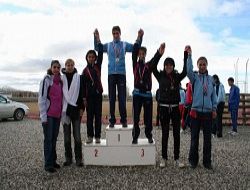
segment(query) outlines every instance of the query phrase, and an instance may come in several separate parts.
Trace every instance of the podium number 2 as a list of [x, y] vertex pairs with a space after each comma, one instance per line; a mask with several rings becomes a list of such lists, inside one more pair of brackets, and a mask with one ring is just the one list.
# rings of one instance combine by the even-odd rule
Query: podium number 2
[[144, 149], [141, 149], [141, 157], [144, 157]]
[[98, 157], [98, 149], [95, 149], [94, 152], [95, 153], [94, 156], [97, 157]]

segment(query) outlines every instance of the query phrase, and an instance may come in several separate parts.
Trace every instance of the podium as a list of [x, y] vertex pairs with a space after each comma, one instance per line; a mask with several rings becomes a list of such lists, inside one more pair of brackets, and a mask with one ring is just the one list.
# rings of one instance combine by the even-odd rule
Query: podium
[[122, 128], [122, 125], [115, 125], [114, 128], [109, 128], [109, 125], [106, 129], [106, 139], [101, 139], [101, 143], [97, 144], [94, 142], [90, 144], [84, 144], [83, 149], [84, 161], [84, 165], [95, 165], [118, 166], [123, 166], [144, 165], [156, 165], [156, 150], [155, 141], [151, 144], [149, 143], [147, 138], [142, 139], [138, 138], [138, 144], [132, 144], [132, 130], [133, 126], [129, 124], [127, 128]]

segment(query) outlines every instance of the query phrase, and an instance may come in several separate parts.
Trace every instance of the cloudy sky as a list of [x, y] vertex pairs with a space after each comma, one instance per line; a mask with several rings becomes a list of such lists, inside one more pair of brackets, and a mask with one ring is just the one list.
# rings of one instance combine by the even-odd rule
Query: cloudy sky
[[[52, 59], [58, 59], [63, 66], [66, 58], [73, 58], [76, 63], [76, 68], [81, 72], [86, 65], [85, 56], [87, 51], [93, 48], [93, 32], [95, 28], [99, 29], [101, 41], [105, 43], [112, 40], [111, 26], [117, 25], [121, 26], [122, 40], [134, 43], [139, 28], [143, 28], [145, 33], [143, 43], [148, 48], [147, 61], [153, 56], [162, 41], [166, 43], [166, 51], [159, 63], [158, 69], [162, 69], [164, 59], [168, 56], [173, 57], [176, 63], [176, 69], [181, 71], [183, 62], [183, 51], [186, 44], [191, 44], [193, 51], [193, 59], [196, 63], [197, 57], [204, 56], [208, 58], [210, 74], [218, 74], [228, 92], [227, 78], [235, 75], [234, 66], [238, 58], [239, 81], [245, 80], [245, 64], [250, 56], [250, 0], [174, 0], [142, 0], [136, 1], [130, 0], [42, 0], [0, 0], [0, 87], [7, 86], [23, 90], [38, 91], [39, 83], [49, 66]], [[126, 57], [127, 83], [131, 92], [133, 88], [133, 80], [131, 60], [131, 54], [127, 53]], [[102, 74], [102, 79], [104, 87], [104, 93], [107, 93], [107, 56], [104, 55]], [[158, 85], [155, 79], [153, 79], [153, 93], [157, 89]], [[239, 85], [243, 93], [243, 85]], [[188, 80], [184, 79], [183, 84]]]

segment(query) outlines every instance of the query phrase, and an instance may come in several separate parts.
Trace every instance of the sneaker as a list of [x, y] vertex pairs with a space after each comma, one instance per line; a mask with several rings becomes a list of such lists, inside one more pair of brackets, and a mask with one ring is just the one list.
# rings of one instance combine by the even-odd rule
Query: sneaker
[[175, 160], [175, 165], [180, 168], [184, 168], [186, 166], [178, 160]]
[[184, 131], [182, 128], [180, 131], [181, 134], [185, 132]]
[[132, 144], [138, 144], [138, 139], [137, 138], [133, 138]]
[[205, 168], [209, 170], [212, 170], [213, 168], [211, 164], [207, 164], [209, 165], [204, 165]]
[[228, 134], [230, 134], [234, 131], [229, 131]]
[[110, 128], [114, 128], [114, 124], [111, 124], [110, 122], [109, 127]]
[[63, 166], [70, 166], [72, 163], [72, 161], [67, 161], [63, 163]]
[[86, 143], [88, 144], [93, 143], [93, 138], [92, 137], [88, 137]]
[[238, 132], [233, 131], [232, 130], [231, 135], [234, 136], [238, 135]]
[[62, 167], [57, 163], [55, 161], [54, 166], [54, 168], [58, 169]]
[[152, 144], [154, 142], [153, 139], [154, 138], [148, 138], [148, 143]]
[[101, 142], [100, 139], [101, 138], [95, 138], [95, 143], [99, 144]]
[[45, 172], [46, 171], [50, 173], [52, 173], [56, 172], [56, 169], [52, 167], [48, 168], [45, 168]]
[[127, 123], [122, 123], [122, 127], [125, 128], [129, 127], [128, 126]]
[[160, 162], [160, 167], [162, 168], [166, 167], [166, 164], [167, 160], [163, 158], [162, 158]]
[[76, 161], [76, 166], [78, 167], [82, 167], [83, 165], [84, 164], [80, 161]]

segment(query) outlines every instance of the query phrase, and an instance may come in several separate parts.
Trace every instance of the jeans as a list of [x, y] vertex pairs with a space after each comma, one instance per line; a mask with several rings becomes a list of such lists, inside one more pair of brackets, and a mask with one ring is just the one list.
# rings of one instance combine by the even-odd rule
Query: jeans
[[[75, 120], [71, 120], [72, 125], [73, 129], [73, 133], [75, 148], [74, 146], [75, 158], [76, 162], [81, 162], [82, 160], [82, 146], [80, 130], [80, 116]], [[63, 124], [64, 132], [64, 139], [65, 155], [66, 161], [71, 162], [72, 162], [72, 156], [71, 139], [71, 124]]]
[[60, 122], [60, 118], [56, 118], [48, 116], [47, 119], [47, 125], [44, 125], [43, 123], [44, 142], [44, 152], [45, 164], [45, 168], [51, 168], [53, 167], [55, 162], [56, 162], [57, 157], [56, 150], [56, 145], [57, 139], [59, 132]]
[[224, 108], [225, 102], [220, 102], [217, 106], [217, 116], [213, 125], [212, 132], [215, 136], [217, 134], [218, 137], [222, 137], [222, 119]]
[[237, 125], [238, 113], [238, 109], [233, 109], [229, 112], [231, 113], [232, 127], [232, 131], [237, 132]]
[[[88, 97], [87, 102], [87, 136], [90, 137], [100, 138], [101, 136], [101, 127], [102, 123], [101, 119], [102, 115], [102, 95], [100, 94], [98, 94], [92, 97]], [[93, 124], [95, 118], [95, 131], [93, 125]]]
[[211, 165], [211, 140], [212, 122], [212, 114], [210, 113], [205, 113], [211, 115], [209, 116], [211, 119], [201, 119], [198, 115], [197, 118], [190, 117], [191, 121], [191, 140], [189, 156], [189, 160], [190, 164], [195, 166], [198, 164], [199, 158], [198, 147], [199, 149], [199, 136], [201, 127], [203, 127], [203, 165], [207, 166]]
[[116, 92], [116, 86], [118, 90], [118, 94], [119, 110], [121, 119], [120, 122], [123, 123], [127, 123], [126, 101], [126, 76], [121, 74], [110, 74], [112, 75], [108, 75], [108, 88], [109, 92], [110, 116], [109, 122], [112, 124], [114, 124], [116, 123], [115, 112]]
[[174, 146], [174, 160], [178, 160], [179, 159], [180, 149], [180, 114], [179, 107], [177, 106], [172, 108], [160, 106], [160, 119], [162, 130], [162, 158], [166, 159], [168, 158], [167, 154], [168, 148], [169, 128], [170, 122], [170, 118], [172, 121], [173, 128]]
[[152, 109], [153, 105], [152, 101], [152, 97], [147, 98], [145, 97], [134, 95], [133, 98], [133, 115], [134, 125], [132, 134], [134, 139], [136, 139], [139, 137], [140, 133], [139, 123], [140, 119], [141, 108], [143, 107], [144, 113], [144, 120], [145, 130], [145, 134], [147, 138], [152, 138]]

